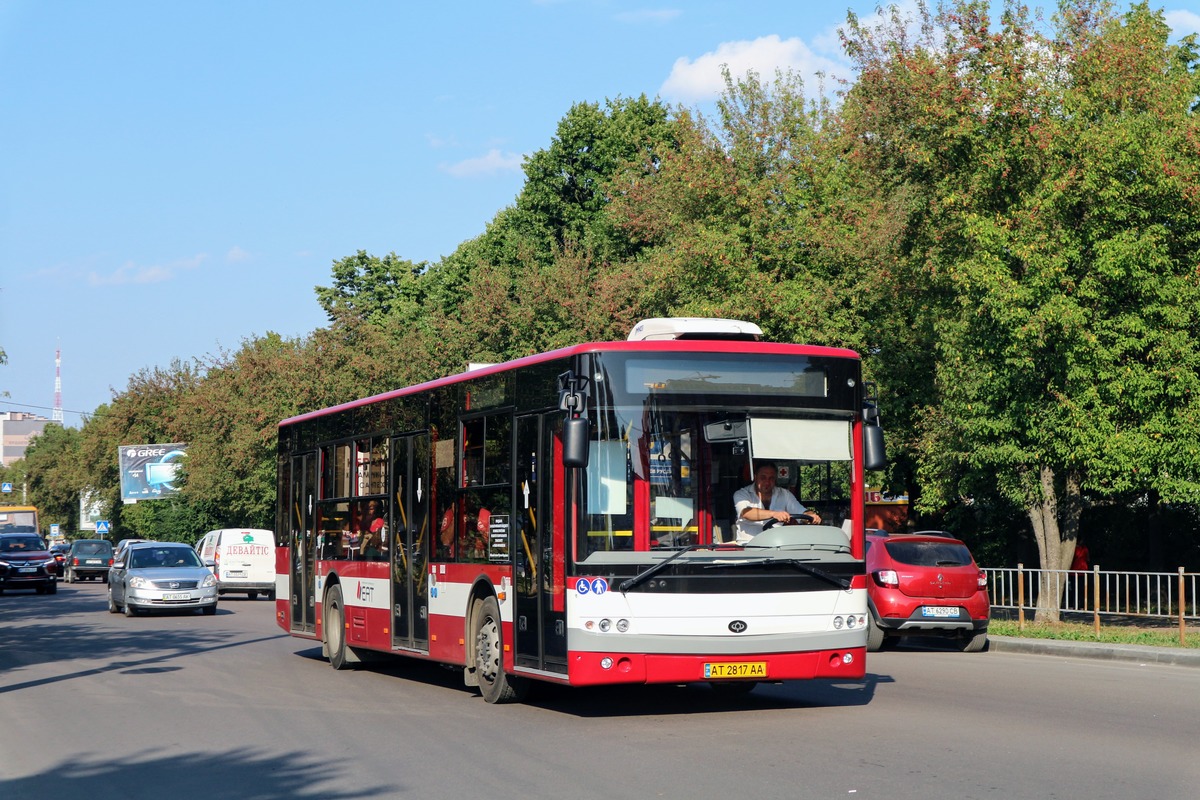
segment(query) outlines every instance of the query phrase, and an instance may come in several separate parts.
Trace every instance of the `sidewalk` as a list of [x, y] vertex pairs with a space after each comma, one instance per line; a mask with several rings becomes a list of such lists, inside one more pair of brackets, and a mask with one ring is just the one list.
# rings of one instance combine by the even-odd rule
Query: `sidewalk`
[[1200, 668], [1200, 649], [1093, 643], [1065, 640], [1040, 639], [989, 635], [988, 650], [992, 652], [1011, 652], [1139, 663], [1146, 664], [1151, 663]]

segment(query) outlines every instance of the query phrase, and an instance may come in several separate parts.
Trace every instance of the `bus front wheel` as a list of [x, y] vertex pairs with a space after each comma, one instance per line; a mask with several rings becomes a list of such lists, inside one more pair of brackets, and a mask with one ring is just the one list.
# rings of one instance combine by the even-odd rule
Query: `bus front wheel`
[[474, 620], [474, 665], [479, 688], [485, 701], [491, 704], [512, 702], [523, 698], [526, 685], [524, 680], [507, 675], [503, 668], [503, 637], [499, 607], [495, 597], [487, 597], [478, 605]]
[[352, 650], [346, 643], [346, 634], [344, 604], [340, 585], [335, 585], [330, 588], [326, 598], [323, 619], [323, 630], [326, 655], [334, 669], [339, 670], [348, 669], [350, 665], [359, 662]]

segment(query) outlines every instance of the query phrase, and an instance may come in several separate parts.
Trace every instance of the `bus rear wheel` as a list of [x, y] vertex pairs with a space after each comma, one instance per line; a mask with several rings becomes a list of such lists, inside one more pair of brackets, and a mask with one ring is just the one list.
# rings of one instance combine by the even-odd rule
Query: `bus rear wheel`
[[474, 666], [479, 688], [484, 699], [490, 704], [506, 703], [521, 700], [528, 686], [524, 680], [507, 675], [503, 668], [503, 637], [499, 607], [495, 597], [487, 597], [480, 603], [474, 616]]

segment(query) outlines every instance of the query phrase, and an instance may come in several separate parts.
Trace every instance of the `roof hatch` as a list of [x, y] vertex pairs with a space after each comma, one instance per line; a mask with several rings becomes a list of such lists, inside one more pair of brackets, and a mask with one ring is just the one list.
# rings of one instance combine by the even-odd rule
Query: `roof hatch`
[[677, 318], [655, 318], [643, 320], [635, 325], [628, 337], [628, 341], [645, 341], [690, 339], [711, 340], [739, 340], [756, 341], [762, 338], [762, 330], [758, 325], [745, 321], [714, 318], [681, 317]]

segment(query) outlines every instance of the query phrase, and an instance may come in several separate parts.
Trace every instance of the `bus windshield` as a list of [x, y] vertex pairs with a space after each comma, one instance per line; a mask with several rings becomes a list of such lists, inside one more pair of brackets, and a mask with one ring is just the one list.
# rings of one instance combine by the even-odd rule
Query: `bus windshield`
[[691, 354], [604, 354], [596, 355], [593, 372], [596, 402], [583, 504], [584, 521], [577, 552], [580, 560], [599, 552], [640, 550], [737, 541], [739, 535], [733, 494], [752, 482], [753, 465], [769, 459], [778, 469], [777, 485], [793, 494], [805, 507], [820, 511], [825, 526], [842, 527], [850, 515], [854, 410], [860, 403], [853, 381], [844, 381], [842, 361], [792, 357], [703, 354], [699, 361]]
[[19, 510], [0, 508], [0, 533], [38, 533], [37, 514], [36, 510], [30, 509], [23, 509]]

